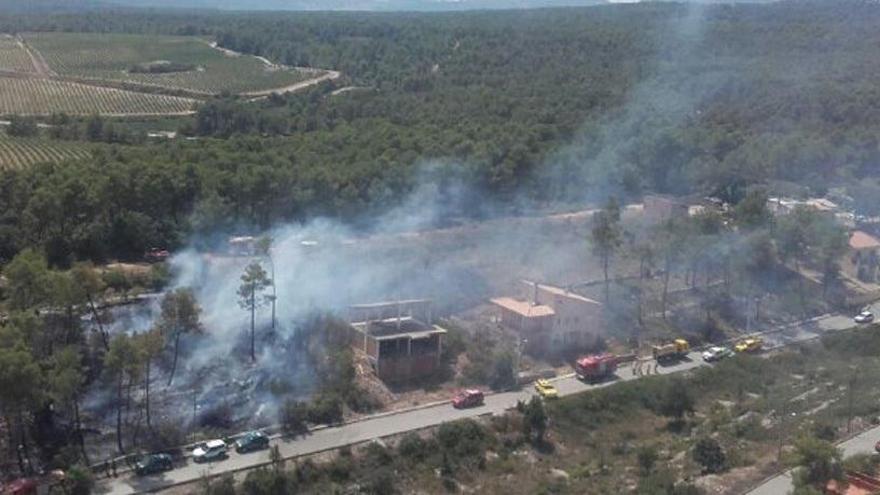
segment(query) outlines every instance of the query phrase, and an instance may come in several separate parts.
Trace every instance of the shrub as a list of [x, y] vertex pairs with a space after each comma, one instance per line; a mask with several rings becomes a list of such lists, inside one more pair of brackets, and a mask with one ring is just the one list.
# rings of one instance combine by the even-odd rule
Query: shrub
[[394, 476], [390, 468], [386, 466], [371, 471], [367, 474], [363, 488], [363, 491], [368, 494], [383, 495], [392, 495], [398, 492], [394, 484]]
[[646, 445], [639, 448], [637, 452], [637, 460], [642, 473], [645, 475], [650, 474], [653, 470], [659, 456], [655, 447]]
[[837, 434], [837, 430], [833, 425], [823, 422], [816, 422], [812, 428], [813, 434], [816, 438], [827, 441], [832, 441], [836, 438]]
[[429, 444], [416, 433], [411, 432], [405, 435], [398, 444], [397, 449], [400, 457], [410, 462], [418, 463], [426, 459], [431, 453], [429, 450]]
[[493, 365], [490, 383], [490, 387], [494, 390], [508, 390], [516, 387], [517, 381], [513, 355], [507, 352], [503, 352], [496, 356]]
[[720, 444], [714, 438], [708, 437], [703, 437], [697, 441], [693, 448], [692, 455], [693, 460], [701, 465], [705, 473], [717, 473], [723, 470], [726, 464], [726, 456]]
[[846, 471], [851, 471], [868, 474], [872, 476], [876, 474], [880, 463], [880, 458], [872, 454], [865, 453], [861, 454], [856, 454], [843, 460], [843, 466]]
[[680, 379], [676, 378], [669, 381], [663, 393], [657, 406], [657, 412], [665, 416], [670, 418], [674, 421], [679, 422], [684, 418], [685, 414], [689, 414], [694, 412], [695, 400], [688, 386]]
[[286, 493], [291, 493], [292, 488], [291, 484], [291, 480], [286, 472], [279, 470], [267, 469], [263, 468], [252, 471], [248, 473], [242, 485], [242, 492], [251, 495], [270, 495]]
[[382, 466], [386, 466], [392, 463], [393, 459], [392, 454], [385, 446], [380, 443], [373, 441], [364, 448], [363, 457], [363, 463], [366, 468], [371, 469], [376, 469]]
[[287, 400], [284, 405], [281, 412], [281, 423], [282, 431], [288, 435], [297, 435], [308, 431], [306, 423], [310, 413], [308, 405], [299, 401]]
[[81, 466], [73, 466], [68, 471], [69, 493], [72, 495], [88, 495], [91, 493], [94, 486], [94, 480], [89, 469]]
[[314, 424], [332, 424], [341, 422], [343, 417], [342, 403], [338, 396], [331, 394], [324, 394], [318, 396], [313, 400], [308, 409], [308, 421]]
[[485, 451], [491, 440], [489, 432], [477, 422], [469, 419], [456, 421], [442, 424], [435, 434], [440, 450], [454, 462], [464, 464], [482, 459]]

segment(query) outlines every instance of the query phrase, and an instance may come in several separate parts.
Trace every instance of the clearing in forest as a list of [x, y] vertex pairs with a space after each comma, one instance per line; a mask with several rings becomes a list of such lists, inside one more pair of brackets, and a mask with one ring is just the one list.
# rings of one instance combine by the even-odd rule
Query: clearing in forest
[[214, 48], [208, 41], [197, 37], [82, 33], [33, 33], [22, 35], [28, 46], [40, 53], [57, 76], [94, 81], [105, 81], [139, 87], [159, 88], [193, 96], [218, 94], [224, 92], [236, 94], [248, 94], [289, 87], [305, 80], [314, 78], [322, 72], [297, 69], [272, 64], [262, 58]]
[[38, 163], [49, 162], [59, 162], [69, 159], [85, 158], [90, 155], [87, 147], [73, 143], [67, 143], [35, 138], [19, 138], [7, 136], [4, 132], [0, 131], [0, 170], [19, 169]]

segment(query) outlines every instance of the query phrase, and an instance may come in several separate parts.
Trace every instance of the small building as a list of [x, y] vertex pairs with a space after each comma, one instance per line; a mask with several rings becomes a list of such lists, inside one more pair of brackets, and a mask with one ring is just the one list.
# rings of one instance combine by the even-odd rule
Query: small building
[[444, 337], [448, 331], [432, 323], [431, 301], [426, 299], [409, 300], [356, 305], [350, 307], [351, 342], [353, 347], [366, 355], [378, 376], [384, 381], [391, 383], [426, 377], [432, 375], [439, 369]]
[[492, 304], [498, 309], [500, 323], [517, 332], [524, 343], [526, 352], [534, 354], [549, 354], [592, 347], [596, 344], [602, 332], [602, 304], [596, 301], [565, 289], [553, 286], [524, 281], [530, 297], [526, 299], [517, 299], [509, 297], [502, 297], [491, 299]]
[[798, 208], [805, 208], [834, 217], [841, 211], [840, 207], [832, 201], [826, 198], [810, 198], [805, 200], [783, 197], [769, 197], [767, 200], [767, 208], [774, 216], [784, 216], [790, 214]]
[[252, 256], [256, 254], [257, 240], [254, 236], [238, 236], [236, 237], [232, 237], [228, 239], [227, 244], [228, 253], [233, 256]]
[[691, 204], [687, 201], [673, 196], [657, 194], [650, 194], [643, 197], [643, 210], [645, 219], [650, 223], [657, 224], [672, 220], [686, 218], [690, 215]]
[[845, 260], [842, 266], [845, 273], [856, 279], [868, 282], [873, 282], [877, 280], [878, 265], [880, 267], [880, 240], [869, 234], [863, 231], [857, 230], [850, 235], [848, 246], [848, 252]]

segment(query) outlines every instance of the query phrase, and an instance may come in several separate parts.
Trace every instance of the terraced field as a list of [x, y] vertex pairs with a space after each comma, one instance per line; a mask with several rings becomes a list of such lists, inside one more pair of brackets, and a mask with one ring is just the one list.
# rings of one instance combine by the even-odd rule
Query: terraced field
[[130, 115], [146, 115], [179, 114], [190, 112], [196, 103], [193, 99], [156, 94], [151, 94], [42, 78], [0, 77], [0, 114], [45, 115], [56, 113], [65, 113], [73, 115], [87, 115], [96, 114], [125, 116]]
[[[232, 93], [250, 93], [286, 87], [313, 77], [315, 73], [271, 65], [257, 57], [226, 52], [211, 47], [205, 40], [192, 37], [78, 33], [34, 33], [24, 35], [25, 42], [43, 56], [52, 70], [60, 76], [97, 80], [104, 80], [190, 91], [195, 93], [216, 94], [225, 91]], [[144, 67], [153, 68], [156, 72], [147, 71]], [[173, 65], [173, 71], [166, 68]]]
[[17, 138], [10, 137], [0, 130], [0, 170], [17, 169], [44, 162], [59, 162], [69, 159], [90, 157], [88, 149], [83, 146], [71, 143], [52, 141], [41, 139]]
[[0, 35], [0, 70], [17, 72], [25, 74], [35, 74], [36, 72], [31, 59], [28, 53], [19, 43], [15, 38], [9, 35]]

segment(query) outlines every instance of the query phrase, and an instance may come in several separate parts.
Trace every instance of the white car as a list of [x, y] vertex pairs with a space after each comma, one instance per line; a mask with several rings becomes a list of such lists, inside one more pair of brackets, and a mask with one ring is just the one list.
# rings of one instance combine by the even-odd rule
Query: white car
[[224, 459], [227, 457], [227, 445], [223, 440], [217, 439], [216, 440], [212, 440], [199, 445], [192, 451], [193, 460], [196, 462], [209, 462]]
[[731, 357], [734, 353], [727, 347], [714, 346], [709, 348], [702, 353], [702, 359], [707, 362], [711, 362], [718, 361], [727, 357]]
[[864, 310], [854, 317], [854, 321], [857, 323], [869, 323], [873, 321], [874, 315], [870, 311]]

